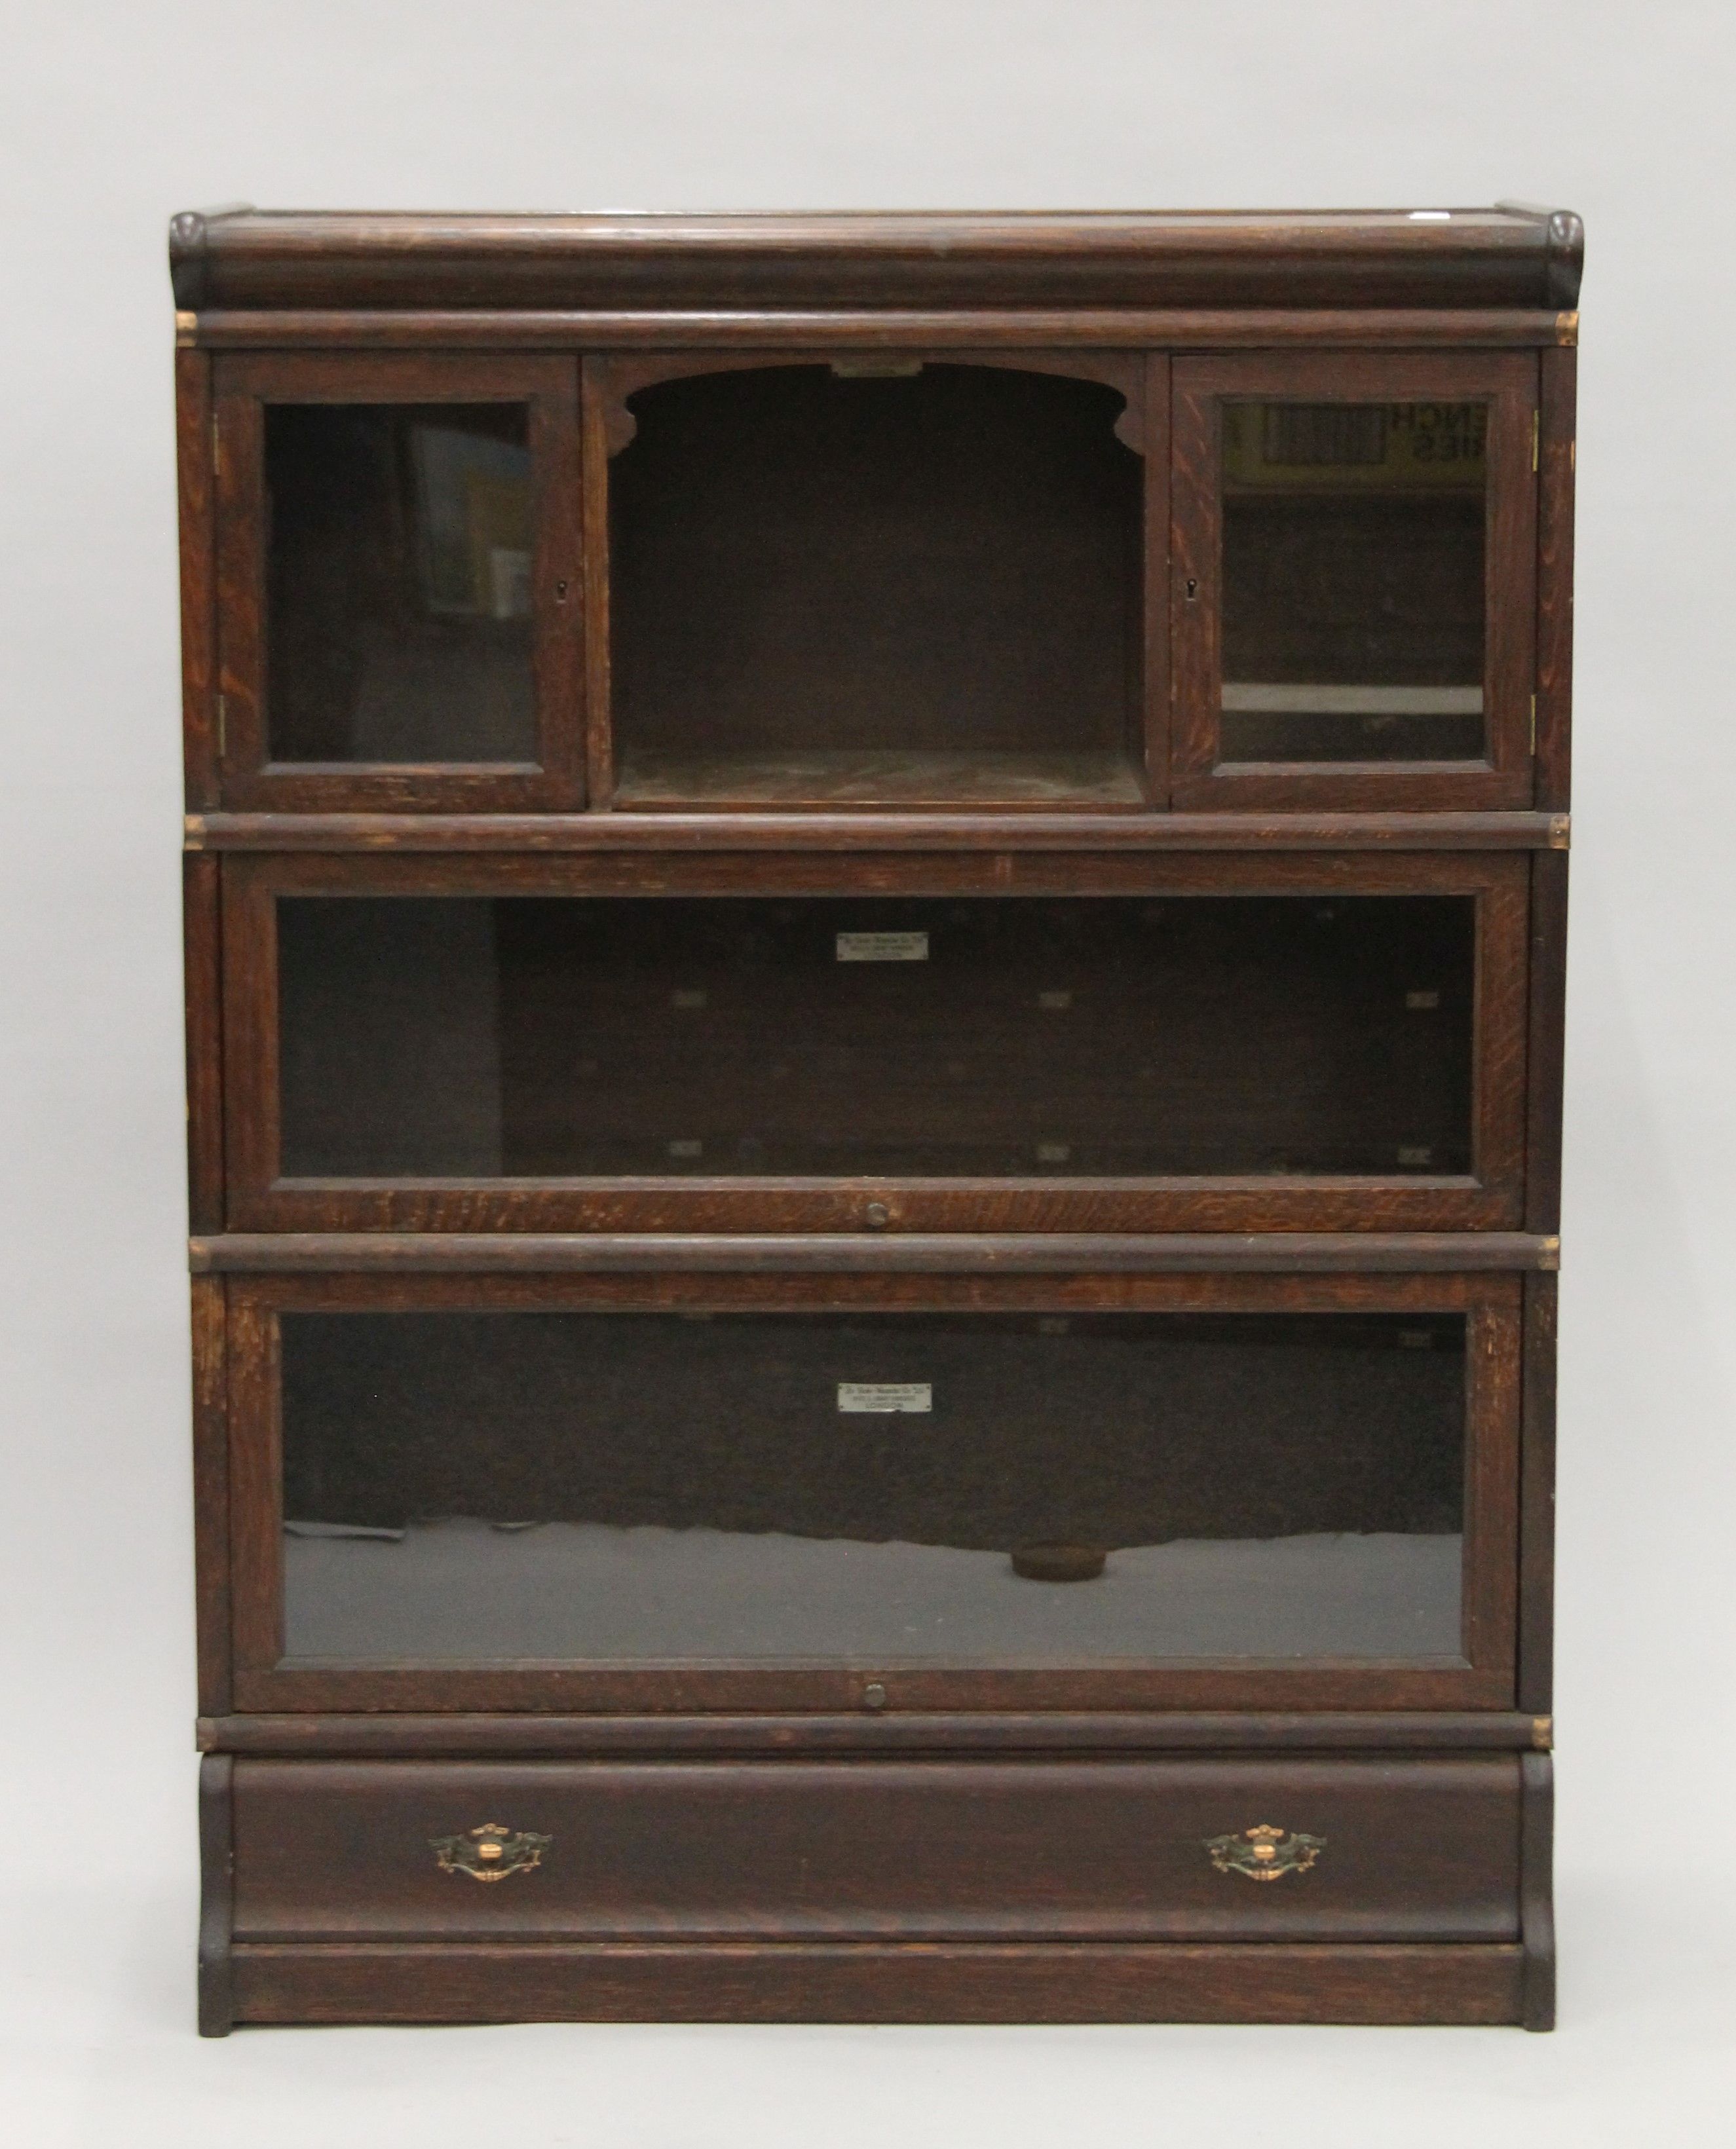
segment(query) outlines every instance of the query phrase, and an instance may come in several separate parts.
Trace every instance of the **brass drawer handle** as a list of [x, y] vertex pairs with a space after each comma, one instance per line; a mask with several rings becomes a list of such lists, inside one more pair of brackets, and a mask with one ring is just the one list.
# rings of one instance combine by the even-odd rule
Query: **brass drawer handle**
[[486, 1824], [464, 1834], [430, 1839], [441, 1870], [465, 1874], [481, 1882], [499, 1882], [514, 1871], [535, 1870], [553, 1840], [551, 1835], [526, 1832], [514, 1832], [499, 1824]]
[[1279, 1828], [1260, 1824], [1240, 1834], [1230, 1834], [1205, 1840], [1214, 1868], [1224, 1873], [1239, 1873], [1255, 1881], [1271, 1882], [1291, 1872], [1305, 1872], [1316, 1864], [1326, 1839], [1301, 1832], [1288, 1833]]

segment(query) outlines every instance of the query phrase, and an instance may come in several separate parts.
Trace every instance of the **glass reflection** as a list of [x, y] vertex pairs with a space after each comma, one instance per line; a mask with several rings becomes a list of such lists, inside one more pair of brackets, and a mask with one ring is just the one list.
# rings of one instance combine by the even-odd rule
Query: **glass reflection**
[[1484, 584], [1487, 406], [1485, 403], [1316, 404], [1230, 401], [1223, 408], [1222, 757], [1227, 761], [1395, 761], [1475, 758], [1484, 753]]
[[1076, 898], [434, 898], [320, 897], [279, 900], [282, 1168], [289, 1176], [949, 1175], [1462, 1174], [1470, 1170], [1476, 903], [1471, 897]]
[[287, 1652], [294, 1658], [460, 1662], [497, 1658], [1041, 1661], [1215, 1657], [1452, 1657], [1458, 1654], [1465, 1402], [1462, 1316], [1393, 1315], [728, 1315], [289, 1314], [282, 1320]]
[[536, 754], [532, 649], [533, 486], [526, 405], [271, 405], [265, 410], [265, 466], [269, 507], [267, 668], [270, 753], [278, 761], [381, 762], [531, 762]]

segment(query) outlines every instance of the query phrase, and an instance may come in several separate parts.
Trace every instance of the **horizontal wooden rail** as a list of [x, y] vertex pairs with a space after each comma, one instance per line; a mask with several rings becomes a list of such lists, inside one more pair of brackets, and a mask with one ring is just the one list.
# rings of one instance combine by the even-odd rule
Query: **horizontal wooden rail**
[[194, 1237], [189, 1243], [190, 1266], [196, 1273], [399, 1273], [742, 1272], [804, 1271], [956, 1273], [1467, 1272], [1556, 1269], [1560, 1241], [1552, 1236], [1495, 1231], [1418, 1234], [1276, 1232], [1257, 1234], [813, 1234], [768, 1235], [550, 1234], [507, 1231], [494, 1233], [242, 1233]]
[[1274, 814], [1218, 813], [980, 813], [846, 812], [822, 813], [600, 812], [573, 814], [363, 813], [213, 813], [187, 817], [184, 836], [189, 850], [378, 852], [758, 852], [914, 851], [1526, 850], [1567, 848], [1568, 816], [1528, 812], [1303, 813]]

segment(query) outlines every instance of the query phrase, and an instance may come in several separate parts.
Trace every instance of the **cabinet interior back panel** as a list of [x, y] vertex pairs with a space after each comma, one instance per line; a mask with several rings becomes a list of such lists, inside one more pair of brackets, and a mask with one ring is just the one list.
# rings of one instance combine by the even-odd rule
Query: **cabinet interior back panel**
[[279, 902], [282, 1167], [288, 1176], [1046, 1175], [1465, 1173], [1471, 1169], [1475, 904], [1471, 897], [1240, 897], [1144, 898], [282, 898]]

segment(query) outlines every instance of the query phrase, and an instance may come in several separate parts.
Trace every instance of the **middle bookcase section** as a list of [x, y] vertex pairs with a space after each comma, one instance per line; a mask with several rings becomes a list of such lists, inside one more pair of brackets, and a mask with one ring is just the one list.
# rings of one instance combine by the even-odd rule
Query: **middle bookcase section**
[[581, 1274], [276, 1273], [227, 1277], [232, 1502], [256, 1558], [234, 1590], [237, 1694], [244, 1707], [708, 1707], [1507, 1705], [1512, 1678], [1519, 1281], [1511, 1275], [926, 1274], [668, 1268]]
[[587, 362], [592, 441], [606, 449], [613, 803], [620, 808], [904, 805], [1137, 808], [1146, 803], [1145, 356], [1135, 354], [1006, 355], [968, 365], [877, 353], [804, 364], [693, 354]]
[[[1522, 1059], [1523, 863], [1452, 858], [1346, 864], [1140, 862], [1140, 893], [627, 893], [525, 885], [574, 877], [574, 868], [300, 859], [231, 865], [244, 887], [230, 946], [233, 1101], [242, 1228], [723, 1227], [1135, 1229], [1493, 1224], [1512, 1220]], [[587, 861], [580, 879], [621, 874]]]

